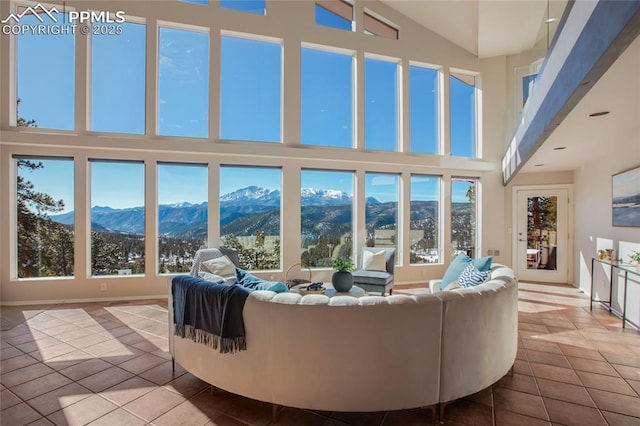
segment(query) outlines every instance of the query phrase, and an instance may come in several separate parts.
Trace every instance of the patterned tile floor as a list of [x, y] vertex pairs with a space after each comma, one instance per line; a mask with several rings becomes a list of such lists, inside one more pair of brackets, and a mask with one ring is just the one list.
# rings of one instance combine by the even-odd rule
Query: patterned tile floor
[[[0, 425], [55, 425], [265, 425], [273, 422], [271, 405], [212, 388], [179, 367], [173, 374], [167, 347], [167, 300], [47, 306], [3, 307], [1, 312]], [[622, 330], [620, 320], [598, 306], [590, 313], [588, 298], [573, 287], [527, 284], [521, 282], [519, 296], [519, 349], [513, 375], [505, 377], [491, 387], [446, 406], [444, 423], [454, 425], [640, 425], [640, 334], [634, 328]], [[427, 408], [386, 412], [360, 413], [317, 412], [282, 407], [276, 423], [286, 425], [434, 425], [434, 410]], [[425, 289], [397, 287], [393, 293], [421, 293]]]

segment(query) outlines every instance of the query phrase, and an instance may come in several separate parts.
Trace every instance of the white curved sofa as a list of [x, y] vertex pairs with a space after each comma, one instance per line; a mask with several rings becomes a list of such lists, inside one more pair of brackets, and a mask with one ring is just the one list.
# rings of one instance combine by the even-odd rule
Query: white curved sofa
[[285, 406], [330, 411], [384, 411], [419, 407], [448, 402], [484, 389], [504, 376], [514, 363], [517, 347], [517, 282], [512, 270], [496, 264], [488, 281], [476, 287], [432, 294], [352, 297], [344, 296], [305, 295], [254, 290], [247, 299], [243, 310], [247, 347], [246, 351], [223, 354], [214, 349], [174, 335], [171, 290], [169, 294], [170, 352], [174, 360], [197, 377], [219, 388], [254, 399]]

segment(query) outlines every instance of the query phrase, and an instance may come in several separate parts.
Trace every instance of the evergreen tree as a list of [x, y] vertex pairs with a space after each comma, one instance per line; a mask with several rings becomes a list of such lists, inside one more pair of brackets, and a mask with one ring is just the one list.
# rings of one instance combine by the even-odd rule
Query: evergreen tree
[[[73, 275], [73, 230], [61, 224], [55, 223], [50, 219], [49, 214], [62, 211], [65, 205], [63, 200], [56, 200], [48, 194], [37, 191], [32, 183], [19, 173], [16, 187], [18, 242], [17, 240], [18, 278], [57, 276], [68, 276]], [[17, 159], [17, 169], [22, 172], [33, 172], [44, 167], [42, 162], [36, 162], [25, 159]], [[17, 127], [37, 127], [35, 120], [27, 120], [17, 115]]]

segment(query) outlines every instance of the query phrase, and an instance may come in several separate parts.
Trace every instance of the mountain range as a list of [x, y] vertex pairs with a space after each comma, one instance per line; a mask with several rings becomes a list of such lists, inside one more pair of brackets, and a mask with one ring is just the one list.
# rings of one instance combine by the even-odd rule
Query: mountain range
[[[222, 235], [232, 233], [236, 235], [253, 235], [258, 230], [264, 230], [267, 234], [278, 233], [280, 224], [279, 213], [281, 195], [279, 190], [271, 190], [256, 186], [249, 186], [224, 195], [220, 197], [220, 219]], [[301, 191], [301, 203], [304, 217], [302, 222], [312, 228], [328, 221], [334, 223], [337, 228], [344, 228], [342, 222], [351, 222], [351, 212], [352, 196], [342, 191], [305, 188]], [[206, 235], [208, 207], [207, 202], [196, 204], [182, 202], [158, 206], [160, 235], [169, 237], [198, 238]], [[118, 209], [106, 206], [95, 206], [91, 208], [92, 216], [92, 229], [99, 232], [144, 233], [144, 207], [137, 207]], [[74, 211], [52, 216], [51, 219], [62, 224], [72, 224], [74, 219]], [[367, 205], [381, 204], [374, 198], [367, 198]]]

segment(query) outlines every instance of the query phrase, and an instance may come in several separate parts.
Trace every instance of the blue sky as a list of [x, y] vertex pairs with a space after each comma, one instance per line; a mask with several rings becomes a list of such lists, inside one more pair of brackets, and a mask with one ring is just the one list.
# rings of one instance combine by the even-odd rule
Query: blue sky
[[[281, 104], [282, 47], [275, 43], [222, 36], [221, 91], [221, 106], [221, 138], [281, 142], [281, 110], [272, 106]], [[140, 134], [145, 133], [145, 62], [146, 30], [143, 24], [123, 24], [123, 35], [93, 36], [90, 130], [94, 131]], [[208, 133], [209, 121], [216, 118], [209, 115], [209, 34], [162, 27], [159, 32], [158, 130], [159, 134], [189, 137], [219, 137]], [[74, 130], [75, 43], [72, 35], [27, 35], [18, 36], [18, 96], [21, 100], [19, 114], [26, 119], [35, 119], [40, 128]], [[349, 148], [353, 145], [353, 61], [350, 55], [303, 47], [301, 69], [301, 143]], [[367, 149], [395, 151], [397, 144], [397, 63], [367, 57], [365, 61], [365, 144]], [[437, 71], [413, 65], [410, 69], [410, 141], [412, 153], [434, 153], [437, 149]], [[95, 163], [91, 205], [108, 205], [116, 208], [142, 205], [144, 201], [144, 173], [142, 164]], [[161, 167], [158, 172], [160, 203], [201, 202], [207, 198], [206, 167]], [[454, 150], [453, 155], [473, 155], [473, 88], [455, 78], [451, 78], [452, 141], [469, 141], [462, 148]], [[29, 174], [37, 189], [65, 200], [68, 211], [73, 209], [73, 166], [59, 161], [46, 161], [44, 169]], [[280, 169], [226, 168], [221, 171], [220, 193], [225, 194], [245, 186], [257, 185], [273, 189], [281, 189]], [[354, 186], [341, 174], [305, 173], [303, 186], [342, 190], [351, 194]], [[367, 182], [369, 195], [383, 201], [397, 200], [398, 185], [373, 185], [389, 179], [387, 175]], [[253, 13], [264, 13], [264, 1], [237, 2], [225, 0], [220, 7], [245, 9]], [[351, 31], [350, 26], [318, 8], [317, 22]], [[425, 187], [414, 192], [425, 198], [435, 196], [435, 189]], [[462, 200], [467, 189], [454, 185], [454, 200]], [[41, 23], [33, 16], [25, 16], [22, 23]], [[207, 0], [190, 0], [191, 3], [206, 4]]]

